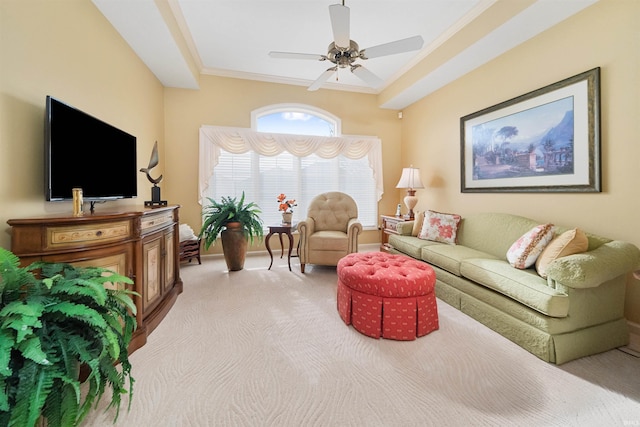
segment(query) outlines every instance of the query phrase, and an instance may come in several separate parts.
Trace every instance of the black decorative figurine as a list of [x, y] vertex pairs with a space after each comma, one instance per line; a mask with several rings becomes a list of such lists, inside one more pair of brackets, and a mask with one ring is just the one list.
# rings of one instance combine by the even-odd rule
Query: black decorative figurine
[[147, 178], [153, 185], [151, 189], [152, 200], [144, 202], [145, 206], [167, 206], [167, 200], [161, 200], [161, 190], [158, 184], [162, 179], [164, 175], [161, 175], [157, 178], [152, 178], [150, 174], [151, 169], [158, 165], [159, 161], [159, 158], [157, 145], [157, 141], [156, 141], [153, 148], [149, 164], [147, 168], [141, 168], [140, 171], [146, 174]]

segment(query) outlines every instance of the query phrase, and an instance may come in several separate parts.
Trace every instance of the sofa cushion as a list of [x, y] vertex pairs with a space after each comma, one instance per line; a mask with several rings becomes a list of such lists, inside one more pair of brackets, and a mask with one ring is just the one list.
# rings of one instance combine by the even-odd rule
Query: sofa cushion
[[493, 255], [501, 259], [505, 259], [507, 251], [513, 243], [525, 233], [541, 223], [540, 221], [504, 213], [481, 213], [466, 216], [462, 219], [458, 229], [458, 245], [470, 247]]
[[421, 259], [460, 277], [460, 265], [461, 261], [470, 258], [479, 258], [498, 259], [492, 255], [468, 247], [457, 245], [451, 245], [439, 243], [431, 245], [423, 246], [421, 252]]
[[418, 235], [419, 238], [438, 242], [452, 244], [456, 244], [457, 230], [461, 219], [460, 215], [444, 213], [428, 210], [426, 212], [421, 231]]
[[389, 245], [396, 249], [396, 250], [419, 260], [421, 259], [422, 248], [429, 245], [439, 245], [439, 243], [420, 239], [417, 237], [402, 235], [389, 235]]
[[507, 252], [507, 259], [512, 266], [519, 269], [525, 269], [533, 265], [542, 251], [554, 236], [555, 228], [553, 224], [542, 224], [533, 228], [524, 234], [517, 240], [512, 245]]
[[472, 258], [461, 261], [460, 274], [466, 278], [511, 298], [543, 314], [554, 317], [567, 317], [569, 308], [569, 298], [567, 294], [547, 286], [547, 281], [539, 276], [533, 269], [522, 270], [513, 268], [510, 264], [502, 260]]
[[538, 273], [543, 278], [547, 278], [546, 270], [549, 264], [558, 258], [574, 254], [585, 252], [588, 248], [588, 239], [585, 233], [581, 230], [576, 228], [565, 232], [552, 240], [542, 252], [536, 261], [535, 266]]

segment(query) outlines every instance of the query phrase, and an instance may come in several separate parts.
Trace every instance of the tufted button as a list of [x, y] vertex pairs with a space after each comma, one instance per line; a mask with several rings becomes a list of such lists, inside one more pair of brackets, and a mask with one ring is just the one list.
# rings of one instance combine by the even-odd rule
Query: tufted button
[[371, 252], [369, 253], [356, 253], [348, 255], [339, 261], [337, 270], [340, 280], [348, 287], [354, 290], [362, 291], [366, 289], [367, 294], [399, 297], [425, 295], [433, 291], [435, 283], [435, 274], [429, 266], [422, 262], [403, 255], [388, 254], [380, 252]]

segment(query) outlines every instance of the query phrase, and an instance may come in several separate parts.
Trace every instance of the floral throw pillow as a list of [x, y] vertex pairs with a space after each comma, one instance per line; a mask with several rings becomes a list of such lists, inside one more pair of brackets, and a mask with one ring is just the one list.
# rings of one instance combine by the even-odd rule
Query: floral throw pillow
[[525, 269], [533, 265], [543, 250], [554, 236], [555, 226], [552, 224], [543, 224], [535, 227], [523, 235], [515, 242], [512, 245], [507, 252], [507, 259], [512, 266], [519, 269]]
[[430, 210], [426, 211], [422, 227], [420, 232], [417, 238], [450, 244], [456, 244], [458, 226], [461, 220], [461, 216], [456, 214], [441, 213]]

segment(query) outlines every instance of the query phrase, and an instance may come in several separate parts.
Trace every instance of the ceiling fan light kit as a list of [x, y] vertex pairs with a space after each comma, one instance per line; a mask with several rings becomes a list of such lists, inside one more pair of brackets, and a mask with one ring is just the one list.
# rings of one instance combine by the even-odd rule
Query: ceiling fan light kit
[[416, 36], [391, 42], [360, 50], [358, 44], [350, 38], [350, 9], [344, 5], [344, 0], [342, 4], [329, 5], [329, 10], [334, 40], [329, 46], [326, 55], [272, 51], [268, 55], [273, 58], [284, 59], [311, 59], [321, 61], [329, 61], [335, 65], [324, 72], [307, 88], [310, 92], [318, 89], [340, 68], [347, 68], [369, 86], [375, 88], [384, 84], [383, 80], [361, 65], [354, 62], [359, 59], [363, 60], [417, 50], [421, 49], [424, 42], [421, 36]]

